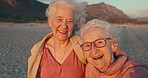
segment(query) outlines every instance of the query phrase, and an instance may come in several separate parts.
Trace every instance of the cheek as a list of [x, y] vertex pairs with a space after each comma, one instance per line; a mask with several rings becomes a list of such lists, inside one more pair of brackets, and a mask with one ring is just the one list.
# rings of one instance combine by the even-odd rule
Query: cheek
[[84, 53], [86, 58], [88, 59], [91, 58], [90, 55], [90, 53], [88, 52], [86, 52]]
[[73, 31], [74, 27], [73, 25], [70, 25], [69, 28], [70, 31]]
[[48, 21], [50, 26], [53, 27], [57, 27], [62, 24], [54, 19], [52, 19]]
[[53, 25], [51, 26], [52, 32], [56, 32], [56, 31], [58, 27], [55, 26], [57, 25]]
[[110, 56], [112, 53], [112, 46], [111, 45], [107, 45], [103, 48], [102, 49], [103, 53], [108, 56]]
[[104, 60], [106, 64], [108, 64], [112, 63], [113, 59], [114, 61], [113, 54], [110, 50], [107, 50], [105, 54], [105, 56]]
[[56, 28], [60, 26], [62, 24], [55, 22], [53, 22], [53, 26]]
[[72, 32], [76, 31], [74, 30], [74, 26], [72, 26], [68, 28], [68, 34], [71, 35], [72, 33]]

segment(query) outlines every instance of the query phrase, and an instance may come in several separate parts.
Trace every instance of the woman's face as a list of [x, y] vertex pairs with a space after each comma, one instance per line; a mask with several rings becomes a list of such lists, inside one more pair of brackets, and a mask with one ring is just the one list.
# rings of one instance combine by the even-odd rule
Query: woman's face
[[[106, 71], [106, 70], [110, 64], [114, 61], [112, 48], [112, 44], [111, 42], [107, 40], [106, 43], [106, 45], [105, 46], [101, 48], [96, 48], [93, 44], [90, 50], [88, 51], [84, 51], [85, 55], [87, 59], [88, 63], [92, 64], [94, 66], [102, 72]], [[105, 35], [106, 35], [105, 32], [96, 28], [92, 28], [94, 29], [87, 29], [89, 30], [85, 32], [83, 36], [83, 44], [88, 42], [92, 42], [98, 39], [106, 38]], [[97, 42], [100, 43], [101, 45], [101, 42]]]
[[69, 39], [72, 33], [74, 26], [74, 10], [66, 5], [62, 4], [57, 4], [52, 13], [51, 17], [48, 18], [48, 21], [49, 25], [52, 29], [53, 34], [55, 38], [61, 41], [64, 41]]

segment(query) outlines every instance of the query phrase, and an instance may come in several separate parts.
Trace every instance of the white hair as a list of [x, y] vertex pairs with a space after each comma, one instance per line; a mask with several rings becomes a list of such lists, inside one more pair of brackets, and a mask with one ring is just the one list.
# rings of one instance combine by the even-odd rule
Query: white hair
[[88, 29], [94, 28], [98, 28], [106, 32], [106, 35], [104, 36], [109, 37], [115, 42], [118, 42], [118, 40], [114, 31], [112, 28], [112, 24], [111, 26], [108, 22], [102, 20], [94, 19], [89, 21], [84, 25], [82, 26], [80, 30], [80, 33], [81, 39], [86, 31], [87, 32]]
[[88, 2], [79, 2], [79, 3], [73, 0], [54, 0], [50, 1], [50, 3], [48, 7], [49, 8], [47, 8], [45, 13], [48, 18], [51, 17], [52, 13], [54, 9], [57, 4], [64, 4], [73, 9], [75, 13], [74, 18], [75, 18], [74, 22], [75, 20], [74, 25], [76, 25], [78, 29], [79, 27], [77, 26], [80, 26], [85, 23], [86, 20], [85, 19], [87, 15], [86, 13], [87, 3]]

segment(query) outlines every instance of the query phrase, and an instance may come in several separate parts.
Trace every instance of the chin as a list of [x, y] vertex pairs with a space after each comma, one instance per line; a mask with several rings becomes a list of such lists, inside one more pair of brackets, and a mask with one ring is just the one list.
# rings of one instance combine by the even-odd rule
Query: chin
[[67, 36], [56, 36], [57, 39], [61, 41], [64, 41], [69, 39], [69, 37]]
[[104, 72], [108, 69], [106, 68], [95, 66], [100, 72]]
[[59, 38], [60, 41], [65, 41], [70, 39], [67, 38], [61, 38], [63, 39]]
[[93, 65], [100, 71], [102, 72], [106, 71], [107, 67], [108, 66], [104, 63], [96, 63], [96, 61]]

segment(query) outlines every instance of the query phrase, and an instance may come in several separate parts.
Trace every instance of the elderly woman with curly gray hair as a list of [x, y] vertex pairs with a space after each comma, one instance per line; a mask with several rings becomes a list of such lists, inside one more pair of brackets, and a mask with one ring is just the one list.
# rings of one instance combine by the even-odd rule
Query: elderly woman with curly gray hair
[[92, 19], [94, 20], [91, 20], [81, 28], [81, 33], [82, 43], [81, 47], [83, 50], [87, 59], [86, 70], [86, 78], [148, 78], [148, 68], [142, 64], [136, 62], [132, 59], [126, 56], [126, 55], [123, 51], [119, 50], [118, 45], [118, 39], [115, 34], [114, 31], [113, 29], [112, 31], [112, 26], [107, 22], [100, 20], [96, 19]]

